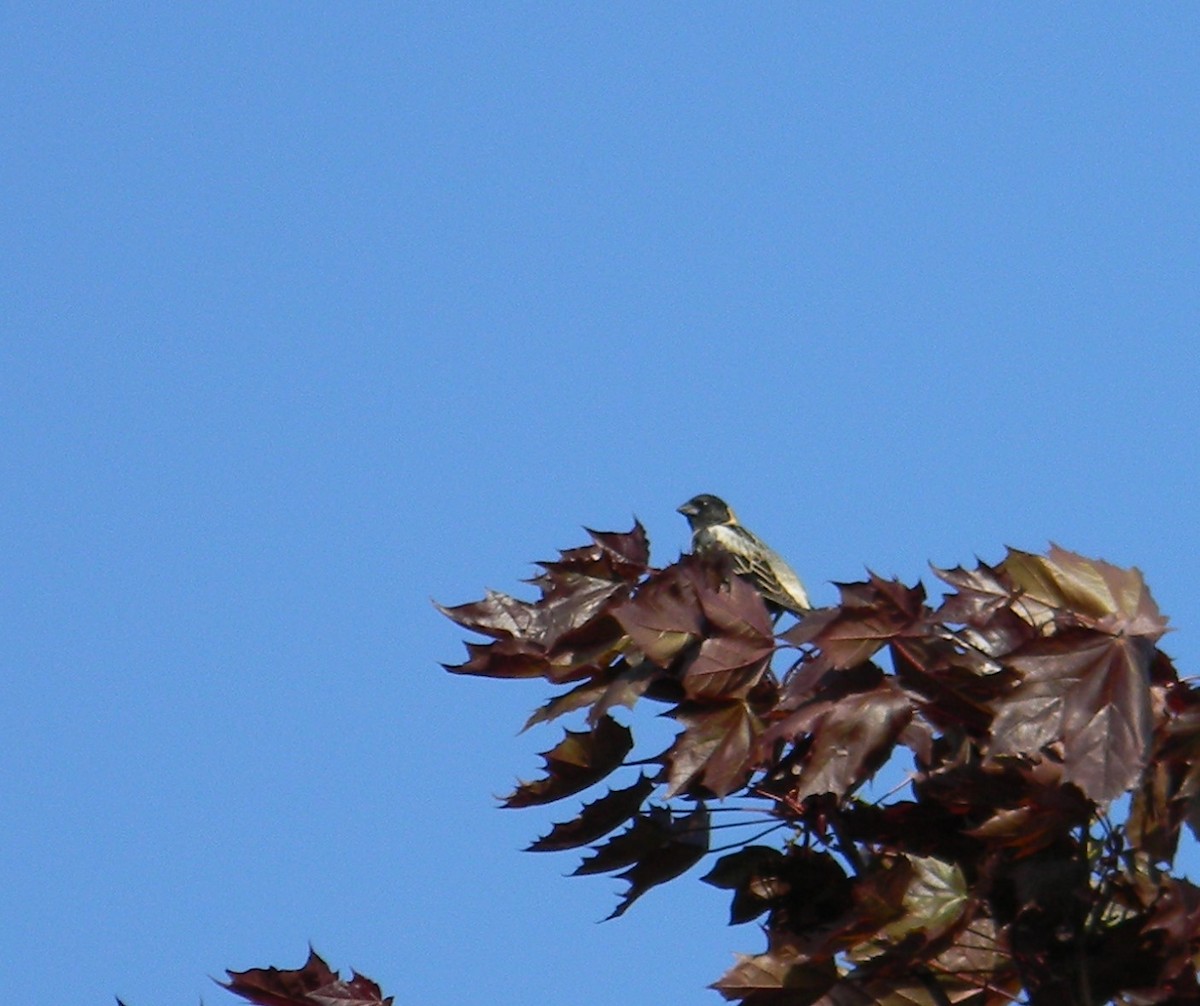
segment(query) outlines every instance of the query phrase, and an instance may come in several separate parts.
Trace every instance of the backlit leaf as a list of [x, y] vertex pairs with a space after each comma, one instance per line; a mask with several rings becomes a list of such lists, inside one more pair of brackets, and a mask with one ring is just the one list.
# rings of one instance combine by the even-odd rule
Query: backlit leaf
[[1055, 612], [1067, 613], [1076, 620], [1110, 633], [1143, 636], [1155, 641], [1167, 630], [1167, 623], [1150, 595], [1140, 571], [1135, 568], [1123, 569], [1103, 561], [1083, 557], [1054, 545], [1046, 557], [1011, 549], [1001, 567], [1025, 597]]

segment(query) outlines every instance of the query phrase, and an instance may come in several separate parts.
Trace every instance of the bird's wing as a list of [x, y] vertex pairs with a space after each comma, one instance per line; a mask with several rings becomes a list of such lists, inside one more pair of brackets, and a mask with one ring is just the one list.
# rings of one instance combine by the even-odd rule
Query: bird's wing
[[739, 525], [719, 525], [707, 529], [713, 543], [731, 555], [733, 571], [752, 580], [765, 598], [795, 613], [801, 613], [811, 608], [806, 590], [796, 573], [778, 554], [747, 529]]

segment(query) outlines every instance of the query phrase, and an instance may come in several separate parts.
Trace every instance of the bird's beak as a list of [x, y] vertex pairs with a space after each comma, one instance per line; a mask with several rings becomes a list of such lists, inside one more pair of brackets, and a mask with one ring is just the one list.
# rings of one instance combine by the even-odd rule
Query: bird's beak
[[688, 517], [696, 515], [698, 511], [694, 504], [688, 502], [677, 507], [677, 512]]

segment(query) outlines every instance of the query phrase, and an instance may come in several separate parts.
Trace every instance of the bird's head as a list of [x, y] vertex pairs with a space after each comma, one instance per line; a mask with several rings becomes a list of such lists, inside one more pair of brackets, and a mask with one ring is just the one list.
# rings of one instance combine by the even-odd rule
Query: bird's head
[[692, 498], [677, 508], [677, 511], [685, 516], [693, 530], [721, 524], [736, 524], [736, 518], [731, 508], [719, 497], [709, 494], [700, 494]]

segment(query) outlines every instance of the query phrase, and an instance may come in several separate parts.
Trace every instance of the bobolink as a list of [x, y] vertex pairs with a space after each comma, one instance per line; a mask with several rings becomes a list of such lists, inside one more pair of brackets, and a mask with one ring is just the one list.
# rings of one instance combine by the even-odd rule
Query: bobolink
[[750, 531], [739, 523], [732, 509], [721, 499], [711, 494], [699, 494], [678, 507], [678, 512], [686, 517], [692, 530], [692, 549], [697, 553], [720, 551], [729, 556], [732, 571], [750, 582], [761, 594], [770, 606], [800, 615], [812, 608], [807, 593], [797, 575], [779, 555]]

